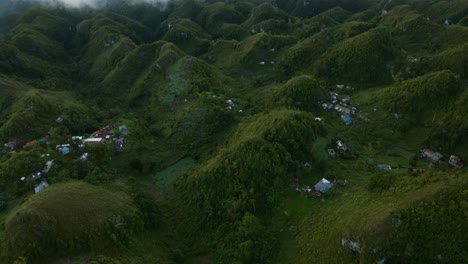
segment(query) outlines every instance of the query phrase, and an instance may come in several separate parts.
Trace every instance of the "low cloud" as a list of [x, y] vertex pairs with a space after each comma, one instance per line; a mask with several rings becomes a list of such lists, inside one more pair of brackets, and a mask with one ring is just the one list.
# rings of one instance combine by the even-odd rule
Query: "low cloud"
[[[28, 0], [33, 3], [37, 3], [46, 6], [63, 6], [71, 8], [76, 8], [87, 7], [98, 8], [103, 7], [110, 3], [118, 1], [112, 0]], [[144, 3], [157, 5], [155, 4], [165, 4], [171, 0], [123, 0], [129, 4], [137, 4]]]

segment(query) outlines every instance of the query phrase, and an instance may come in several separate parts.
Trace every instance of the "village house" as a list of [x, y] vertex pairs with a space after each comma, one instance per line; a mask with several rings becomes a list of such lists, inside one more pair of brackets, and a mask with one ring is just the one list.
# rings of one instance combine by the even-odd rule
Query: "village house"
[[127, 135], [128, 134], [128, 130], [127, 126], [123, 125], [118, 127], [119, 132], [123, 135]]
[[28, 142], [22, 147], [25, 148], [31, 147], [35, 145], [36, 145], [37, 141], [35, 140]]
[[113, 126], [107, 126], [105, 127], [100, 129], [100, 130], [93, 132], [91, 137], [94, 138], [102, 138], [107, 136], [111, 136], [114, 135], [114, 131], [112, 127]]
[[90, 153], [85, 153], [81, 155], [80, 158], [82, 160], [86, 160], [88, 158], [89, 154]]
[[42, 173], [48, 173], [51, 167], [52, 167], [53, 161], [54, 160], [49, 160], [51, 161], [47, 161], [42, 171]]
[[122, 136], [117, 139], [116, 139], [114, 147], [116, 153], [119, 153], [123, 151], [124, 137], [123, 138]]
[[104, 142], [103, 139], [104, 138], [85, 138], [87, 139], [83, 139], [83, 141], [82, 141], [84, 145], [96, 145], [100, 144]]
[[449, 159], [449, 164], [455, 167], [460, 168], [460, 169], [464, 167], [464, 163], [460, 157], [453, 155], [451, 155]]
[[67, 155], [70, 151], [70, 144], [61, 144], [63, 145], [58, 145], [56, 146], [56, 150], [63, 155]]
[[322, 107], [324, 110], [329, 110], [333, 108], [333, 105], [329, 103], [324, 103], [323, 102]]
[[336, 105], [335, 105], [334, 109], [340, 113], [346, 114], [350, 114], [351, 112], [352, 111], [348, 108], [338, 104]]
[[49, 185], [45, 179], [43, 180], [39, 183], [39, 184], [34, 187], [35, 194], [36, 193], [37, 193], [48, 187]]
[[430, 160], [430, 161], [436, 163], [434, 162], [439, 162], [443, 157], [443, 155], [438, 152], [434, 152], [431, 150], [427, 149], [423, 149], [419, 152], [421, 152], [421, 157]]
[[333, 186], [334, 184], [327, 180], [328, 179], [322, 178], [314, 187], [314, 188], [316, 191], [316, 195], [319, 196], [324, 193], [325, 193], [330, 190]]
[[392, 167], [389, 165], [383, 164], [381, 165], [377, 165], [376, 168], [380, 170], [386, 170], [384, 171], [392, 170]]
[[343, 141], [339, 140], [335, 143], [337, 143], [337, 148], [343, 151], [344, 152], [348, 151], [349, 149], [345, 143]]
[[348, 125], [352, 125], [353, 121], [351, 114], [344, 114], [346, 115], [342, 115], [341, 117], [347, 126]]
[[4, 144], [4, 147], [11, 149], [9, 150], [14, 150], [15, 146], [16, 148], [17, 142], [13, 140], [11, 140]]

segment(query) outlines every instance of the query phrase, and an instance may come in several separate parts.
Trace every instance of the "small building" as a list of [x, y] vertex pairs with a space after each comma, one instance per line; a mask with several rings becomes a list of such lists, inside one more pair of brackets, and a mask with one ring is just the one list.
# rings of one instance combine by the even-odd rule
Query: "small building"
[[80, 158], [82, 160], [86, 160], [88, 158], [89, 154], [90, 153], [85, 153], [81, 155]]
[[332, 157], [335, 157], [336, 153], [334, 149], [328, 149], [328, 155]]
[[342, 246], [348, 248], [354, 252], [358, 252], [357, 253], [361, 252], [360, 245], [358, 242], [342, 238], [341, 242]]
[[51, 161], [47, 161], [42, 171], [42, 173], [48, 173], [51, 167], [52, 167], [53, 161], [54, 160], [49, 160]]
[[112, 126], [107, 126], [103, 128], [102, 128], [99, 130], [92, 133], [92, 137], [95, 138], [101, 138], [105, 137], [109, 135], [113, 135], [114, 134], [114, 130], [113, 130]]
[[62, 155], [66, 155], [69, 154], [70, 150], [70, 148], [66, 146], [61, 148], [60, 147], [59, 151]]
[[314, 186], [315, 190], [321, 194], [322, 194], [328, 191], [332, 188], [334, 184], [327, 180], [328, 179], [323, 178]]
[[83, 140], [83, 144], [88, 145], [95, 145], [103, 143], [103, 138], [87, 138]]
[[116, 139], [114, 147], [115, 151], [115, 152], [119, 153], [123, 151], [124, 139], [124, 137], [118, 137], [120, 138]]
[[235, 106], [235, 104], [232, 99], [229, 99], [225, 101], [226, 104], [233, 107]]
[[336, 105], [335, 106], [335, 110], [339, 112], [340, 113], [346, 114], [350, 114], [351, 112], [352, 111], [348, 108], [338, 104]]
[[37, 141], [35, 140], [28, 142], [22, 147], [26, 148], [31, 147], [37, 144]]
[[128, 134], [128, 130], [127, 126], [123, 125], [121, 126], [119, 126], [118, 129], [121, 134], [126, 135]]
[[35, 193], [37, 193], [41, 191], [49, 186], [46, 180], [44, 180], [46, 179], [42, 180], [39, 184], [34, 187], [34, 189]]
[[14, 150], [17, 144], [17, 142], [13, 140], [11, 140], [4, 144], [4, 147], [11, 149], [9, 150]]
[[392, 167], [389, 165], [383, 164], [381, 165], [377, 165], [376, 168], [380, 170], [384, 170], [387, 171], [392, 170]]
[[345, 114], [347, 115], [342, 115], [342, 119], [344, 120], [345, 124], [349, 126], [350, 125], [352, 125], [353, 121], [351, 114]]
[[324, 110], [329, 110], [333, 108], [333, 105], [330, 103], [324, 103], [323, 102], [322, 107]]
[[460, 169], [464, 167], [464, 163], [460, 157], [453, 155], [451, 155], [449, 159], [449, 164], [455, 167], [460, 168]]
[[423, 149], [419, 152], [421, 152], [421, 156], [422, 158], [426, 158], [430, 160], [432, 162], [439, 162], [443, 157], [443, 155], [438, 152], [434, 152], [431, 150], [427, 149]]
[[349, 149], [345, 143], [343, 141], [339, 140], [335, 143], [337, 143], [337, 148], [343, 151], [344, 152], [348, 151]]

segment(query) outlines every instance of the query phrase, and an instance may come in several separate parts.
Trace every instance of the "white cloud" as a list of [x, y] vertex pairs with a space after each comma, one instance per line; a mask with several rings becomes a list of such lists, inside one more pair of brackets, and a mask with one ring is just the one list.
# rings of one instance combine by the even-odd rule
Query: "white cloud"
[[[64, 6], [73, 8], [88, 7], [98, 8], [103, 6], [107, 3], [105, 2], [110, 2], [112, 1], [104, 0], [29, 0], [32, 2], [41, 4], [47, 6], [51, 6], [64, 5]], [[164, 4], [170, 1], [171, 0], [125, 0], [130, 4], [146, 3], [153, 4], [159, 4], [163, 3]]]

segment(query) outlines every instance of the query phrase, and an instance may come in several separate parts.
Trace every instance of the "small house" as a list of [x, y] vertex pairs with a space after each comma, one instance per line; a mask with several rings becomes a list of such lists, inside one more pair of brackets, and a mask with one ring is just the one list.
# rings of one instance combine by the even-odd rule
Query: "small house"
[[464, 167], [464, 163], [460, 157], [453, 155], [451, 155], [449, 159], [449, 164], [455, 167], [460, 168], [460, 169]]
[[4, 147], [9, 148], [11, 149], [9, 150], [12, 150], [16, 147], [17, 143], [16, 141], [12, 140], [4, 144]]
[[227, 99], [225, 103], [230, 106], [234, 107], [235, 105], [235, 104], [232, 99], [228, 99], [228, 101]]
[[333, 105], [329, 103], [324, 103], [323, 102], [322, 107], [324, 110], [329, 110], [333, 108]]
[[328, 149], [328, 155], [332, 157], [334, 157], [336, 153], [334, 149]]
[[92, 137], [95, 138], [100, 138], [105, 137], [109, 135], [113, 135], [114, 133], [112, 126], [107, 126], [97, 131], [93, 132]]
[[342, 115], [342, 119], [343, 119], [346, 125], [352, 125], [353, 121], [352, 116], [349, 114], [345, 114], [347, 115]]
[[392, 167], [389, 165], [383, 164], [381, 165], [377, 165], [376, 168], [380, 170], [384, 170], [387, 171], [392, 170]]
[[83, 140], [83, 144], [88, 145], [95, 145], [103, 143], [103, 138], [87, 138]]
[[335, 143], [337, 143], [337, 148], [345, 152], [349, 150], [349, 149], [345, 143], [343, 141], [339, 140]]
[[70, 150], [70, 148], [68, 147], [62, 147], [60, 151], [62, 155], [66, 155], [69, 154]]
[[123, 125], [118, 127], [120, 133], [124, 135], [127, 135], [128, 134], [128, 130], [127, 126]]
[[426, 149], [424, 149], [419, 152], [421, 152], [421, 156], [422, 158], [426, 158], [430, 160], [432, 162], [439, 162], [443, 157], [443, 155], [438, 152], [433, 152], [432, 150]]
[[119, 153], [123, 151], [124, 137], [118, 137], [120, 138], [116, 139], [114, 147], [115, 148], [115, 152]]
[[26, 148], [31, 147], [37, 144], [37, 141], [35, 140], [28, 142], [22, 147]]
[[328, 179], [322, 178], [322, 180], [321, 180], [314, 186], [315, 190], [321, 194], [322, 194], [328, 191], [332, 188], [334, 184], [327, 180]]
[[347, 114], [351, 113], [351, 110], [348, 108], [338, 104], [336, 105], [335, 106], [335, 110], [339, 112], [340, 113]]
[[37, 193], [41, 191], [49, 186], [46, 180], [42, 180], [39, 184], [34, 187], [35, 194], [36, 193]]
[[82, 160], [86, 160], [88, 158], [89, 154], [90, 153], [85, 153], [81, 155], [80, 158]]
[[52, 167], [53, 161], [54, 160], [49, 160], [51, 161], [47, 161], [42, 171], [42, 173], [48, 173], [51, 167]]

